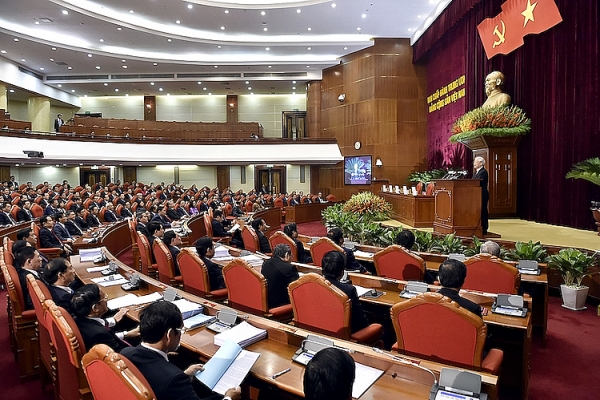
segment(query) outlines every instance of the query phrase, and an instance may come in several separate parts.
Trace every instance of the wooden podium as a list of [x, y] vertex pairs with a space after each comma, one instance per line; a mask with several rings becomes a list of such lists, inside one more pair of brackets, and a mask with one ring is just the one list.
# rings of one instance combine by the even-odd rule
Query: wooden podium
[[435, 188], [434, 192], [435, 202], [435, 206], [434, 221], [433, 225], [435, 233], [446, 234], [456, 233], [459, 236], [469, 237], [482, 235], [481, 219], [481, 188], [479, 179], [460, 179], [458, 180], [435, 180]]

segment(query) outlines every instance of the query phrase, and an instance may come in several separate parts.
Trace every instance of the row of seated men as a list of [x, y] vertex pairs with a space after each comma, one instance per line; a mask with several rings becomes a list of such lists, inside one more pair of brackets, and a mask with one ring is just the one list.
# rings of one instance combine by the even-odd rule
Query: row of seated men
[[[192, 399], [198, 398], [217, 399], [222, 397], [197, 384], [192, 386], [190, 378], [204, 366], [200, 364], [191, 365], [184, 371], [169, 363], [167, 354], [177, 350], [183, 326], [181, 315], [177, 307], [167, 302], [157, 302], [150, 305], [141, 313], [139, 326], [129, 330], [119, 329], [119, 323], [127, 313], [127, 309], [120, 310], [111, 317], [105, 318], [108, 311], [107, 303], [108, 297], [98, 285], [92, 284], [84, 285], [67, 259], [57, 258], [45, 263], [36, 249], [27, 240], [18, 240], [12, 245], [14, 263], [28, 308], [32, 308], [31, 299], [27, 291], [26, 276], [31, 274], [41, 284], [45, 285], [51, 293], [53, 301], [72, 315], [87, 350], [98, 344], [104, 344], [128, 358], [141, 371], [159, 400], [187, 398]], [[334, 398], [349, 399], [354, 377], [353, 360], [340, 350], [329, 350], [323, 353], [307, 366], [305, 381], [306, 398], [319, 399]], [[297, 278], [298, 274], [289, 262], [291, 251], [286, 245], [277, 245], [273, 257], [265, 263], [263, 270], [273, 285], [287, 291], [287, 281], [291, 278]], [[332, 252], [325, 259], [337, 272], [332, 272], [331, 282], [338, 282], [332, 277], [344, 269], [344, 258], [340, 253]], [[206, 258], [214, 254], [211, 238], [202, 238], [196, 246], [206, 246], [205, 250], [198, 250]], [[225, 393], [225, 399], [238, 399], [241, 395], [240, 388], [232, 388]], [[352, 366], [351, 375], [344, 374], [336, 375], [341, 362], [347, 366]], [[342, 397], [336, 392], [343, 387], [345, 392]], [[133, 348], [129, 342], [140, 343]], [[338, 372], [350, 372], [349, 368]]]

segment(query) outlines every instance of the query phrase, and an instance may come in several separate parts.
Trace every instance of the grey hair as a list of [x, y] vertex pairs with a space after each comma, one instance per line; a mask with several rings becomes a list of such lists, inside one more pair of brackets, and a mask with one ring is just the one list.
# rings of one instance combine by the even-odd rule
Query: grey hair
[[480, 156], [476, 156], [474, 160], [476, 161], [480, 161], [481, 162], [484, 167], [486, 163], [486, 162], [484, 158]]
[[291, 254], [291, 249], [289, 245], [280, 243], [282, 244], [278, 244], [274, 247], [272, 255], [273, 257], [277, 257], [283, 259], [287, 254]]
[[481, 245], [480, 249], [480, 253], [485, 253], [489, 254], [493, 256], [499, 257], [500, 253], [500, 247], [496, 242], [492, 241], [487, 241]]

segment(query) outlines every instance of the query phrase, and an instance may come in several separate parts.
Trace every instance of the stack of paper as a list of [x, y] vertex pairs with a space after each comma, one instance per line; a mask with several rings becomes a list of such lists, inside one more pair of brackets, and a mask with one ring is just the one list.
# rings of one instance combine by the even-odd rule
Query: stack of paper
[[178, 307], [182, 314], [184, 320], [191, 317], [196, 315], [202, 313], [203, 309], [202, 305], [189, 301], [185, 299], [181, 299], [171, 302]]
[[80, 257], [80, 261], [82, 262], [93, 261], [93, 260], [102, 256], [102, 248], [95, 248], [91, 249], [82, 249], [79, 251]]
[[202, 314], [198, 314], [194, 316], [184, 320], [184, 327], [189, 330], [192, 329], [202, 326], [210, 324], [216, 320], [216, 316], [210, 316]]
[[106, 287], [117, 285], [120, 285], [128, 282], [129, 281], [122, 276], [123, 275], [117, 274], [113, 274], [115, 275], [110, 275], [106, 277], [102, 277], [94, 278], [90, 279], [93, 280], [91, 281], [101, 286]]
[[229, 251], [226, 247], [222, 246], [218, 246], [220, 247], [216, 247], [215, 250], [214, 258], [219, 258], [226, 257], [230, 256]]
[[384, 371], [358, 363], [355, 363], [355, 380], [353, 386], [352, 393], [352, 397], [356, 399], [360, 398], [374, 382], [376, 382], [383, 373]]
[[358, 297], [360, 297], [365, 294], [371, 291], [373, 289], [363, 287], [356, 285], [352, 285], [356, 288]]
[[231, 340], [239, 345], [243, 348], [249, 345], [257, 342], [267, 337], [267, 333], [266, 330], [254, 327], [245, 321], [232, 328], [214, 336], [214, 344], [221, 347], [227, 340]]
[[374, 254], [375, 253], [366, 252], [358, 250], [355, 250], [354, 253], [355, 256], [366, 258], [373, 258]]
[[120, 308], [143, 304], [153, 302], [162, 299], [162, 295], [158, 292], [156, 292], [143, 296], [138, 296], [132, 293], [112, 299], [108, 301], [107, 305], [110, 310], [115, 310]]
[[248, 255], [239, 257], [249, 263], [252, 266], [262, 266], [264, 259], [256, 255], [252, 254]]

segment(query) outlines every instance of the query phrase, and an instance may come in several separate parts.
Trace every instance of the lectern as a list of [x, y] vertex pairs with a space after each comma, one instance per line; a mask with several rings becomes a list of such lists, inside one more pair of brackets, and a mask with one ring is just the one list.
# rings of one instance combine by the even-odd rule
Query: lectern
[[481, 193], [480, 180], [476, 179], [461, 179], [457, 180], [435, 180], [435, 187], [434, 194], [435, 200], [434, 229], [434, 233], [447, 234], [455, 233], [459, 236], [469, 237], [474, 236], [481, 236], [482, 232], [481, 221], [481, 208], [482, 204]]

